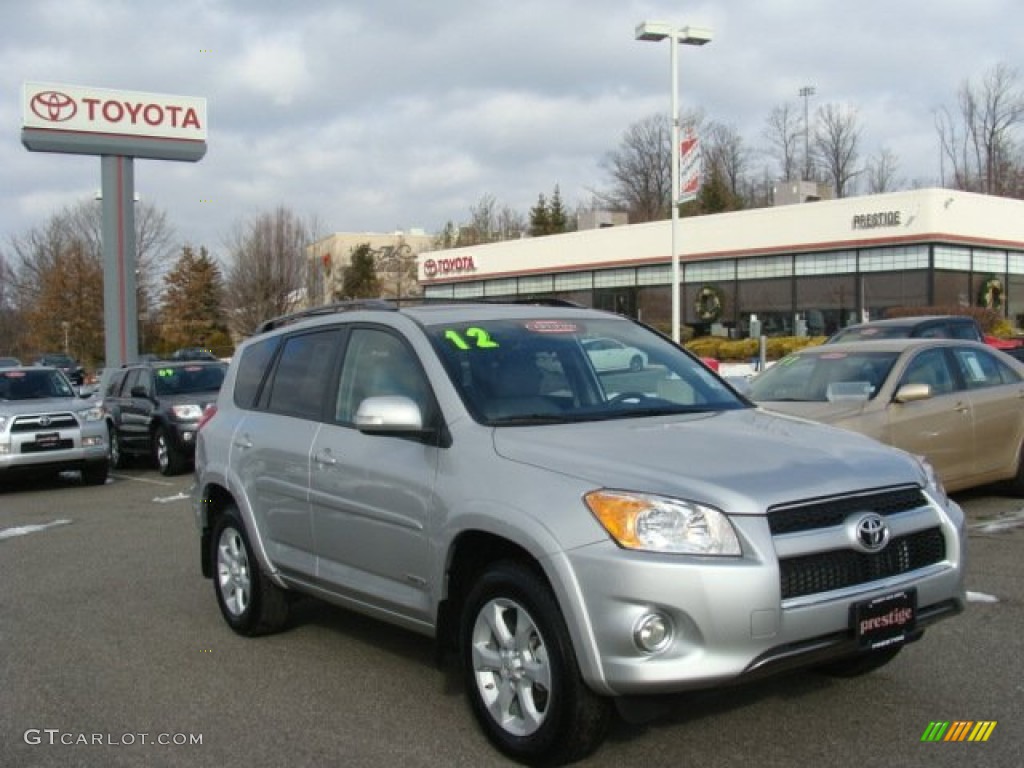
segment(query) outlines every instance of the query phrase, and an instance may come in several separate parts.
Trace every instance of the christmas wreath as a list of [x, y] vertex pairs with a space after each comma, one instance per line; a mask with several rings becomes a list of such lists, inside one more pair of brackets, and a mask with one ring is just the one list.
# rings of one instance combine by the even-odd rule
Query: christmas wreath
[[722, 309], [722, 298], [720, 292], [712, 286], [703, 286], [698, 292], [696, 298], [695, 311], [698, 318], [705, 322], [712, 322], [716, 320], [720, 317]]
[[1003, 304], [1003, 286], [1001, 280], [995, 276], [991, 276], [980, 285], [978, 296], [978, 305], [984, 307], [995, 310], [1001, 309]]

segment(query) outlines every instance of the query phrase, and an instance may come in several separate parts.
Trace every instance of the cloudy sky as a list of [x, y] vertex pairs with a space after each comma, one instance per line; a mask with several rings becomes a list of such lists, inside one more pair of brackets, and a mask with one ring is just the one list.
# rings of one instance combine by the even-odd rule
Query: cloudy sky
[[734, 126], [752, 149], [760, 148], [765, 120], [772, 108], [788, 102], [802, 113], [801, 86], [814, 86], [811, 110], [829, 102], [856, 109], [862, 126], [862, 158], [885, 146], [897, 156], [901, 178], [936, 184], [940, 173], [934, 110], [955, 105], [957, 90], [965, 80], [978, 81], [998, 63], [1019, 66], [1024, 7], [1018, 0], [727, 0], [680, 3], [626, 0], [163, 0], [0, 0], [0, 136], [0, 247], [69, 205], [93, 198], [101, 183], [99, 158], [30, 152], [20, 144], [23, 82], [44, 82], [203, 97], [208, 100], [208, 153], [198, 164], [138, 159], [135, 165], [136, 194], [165, 211], [178, 239], [220, 252], [234, 225], [281, 204], [318, 221], [323, 231], [439, 230], [447, 221], [464, 222], [484, 194], [522, 213], [558, 185], [565, 203], [572, 208], [609, 182], [600, 162], [632, 124], [657, 112], [669, 113], [669, 45], [635, 42], [634, 27], [644, 19], [712, 27], [715, 39], [704, 48], [680, 47], [680, 102], [683, 110], [702, 108], [709, 118]]

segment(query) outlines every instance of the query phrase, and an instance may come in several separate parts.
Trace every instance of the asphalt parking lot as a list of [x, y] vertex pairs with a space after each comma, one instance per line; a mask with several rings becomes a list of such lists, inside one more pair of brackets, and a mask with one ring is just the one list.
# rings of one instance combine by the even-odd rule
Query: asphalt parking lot
[[[361, 766], [508, 766], [491, 748], [473, 723], [455, 671], [437, 668], [430, 640], [326, 605], [304, 602], [291, 630], [255, 641], [232, 634], [219, 615], [210, 583], [199, 575], [197, 539], [188, 498], [191, 477], [164, 478], [152, 469], [117, 470], [106, 486], [89, 489], [67, 474], [56, 485], [30, 482], [0, 489], [0, 765], [5, 766]], [[584, 764], [596, 766], [729, 765], [760, 767], [807, 765], [1019, 766], [1024, 737], [1024, 689], [1020, 660], [1024, 655], [1024, 579], [1024, 501], [988, 492], [957, 495], [970, 517], [969, 611], [935, 628], [883, 670], [855, 680], [835, 680], [804, 672], [745, 687], [671, 698], [660, 718], [644, 724], [617, 723], [603, 748]], [[920, 741], [931, 721], [995, 721], [996, 725], [985, 743], [929, 743]]]

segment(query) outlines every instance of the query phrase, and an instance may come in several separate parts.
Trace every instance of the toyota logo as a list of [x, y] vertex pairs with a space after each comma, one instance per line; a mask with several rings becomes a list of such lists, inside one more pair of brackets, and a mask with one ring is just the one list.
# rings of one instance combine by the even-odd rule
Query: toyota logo
[[853, 527], [853, 538], [858, 548], [865, 552], [873, 553], [884, 549], [890, 539], [890, 531], [886, 522], [879, 514], [869, 513], [857, 519]]
[[50, 122], [62, 122], [72, 119], [77, 112], [77, 104], [71, 97], [63, 93], [55, 91], [46, 91], [35, 94], [29, 103], [33, 113], [41, 119]]
[[427, 259], [424, 263], [424, 273], [427, 278], [431, 278], [437, 275], [438, 271], [438, 267], [437, 262], [433, 259]]
[[38, 425], [45, 427], [51, 425], [51, 417], [43, 415], [38, 418]]

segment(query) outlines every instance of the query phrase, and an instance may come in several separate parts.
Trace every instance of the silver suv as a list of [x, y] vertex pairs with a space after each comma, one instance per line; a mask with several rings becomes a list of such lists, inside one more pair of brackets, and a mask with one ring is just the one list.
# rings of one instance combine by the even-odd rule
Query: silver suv
[[[198, 431], [195, 505], [203, 575], [211, 578], [222, 615], [233, 630], [249, 636], [283, 628], [292, 595], [312, 595], [434, 637], [441, 652], [457, 652], [473, 713], [496, 748], [524, 762], [564, 763], [585, 756], [601, 743], [613, 710], [640, 695], [714, 687], [797, 666], [817, 667], [839, 675], [858, 675], [885, 664], [933, 623], [964, 609], [964, 518], [925, 462], [854, 433], [762, 411], [741, 397], [697, 359], [663, 336], [622, 316], [572, 306], [463, 304], [398, 307], [355, 303], [270, 321], [235, 354], [216, 404]], [[602, 370], [585, 350], [598, 337], [638, 350], [643, 365]]]
[[86, 485], [101, 485], [106, 482], [108, 471], [108, 449], [102, 408], [96, 403], [78, 396], [65, 374], [55, 368], [30, 366], [0, 368], [0, 483], [7, 475], [23, 472], [54, 472], [79, 469]]

